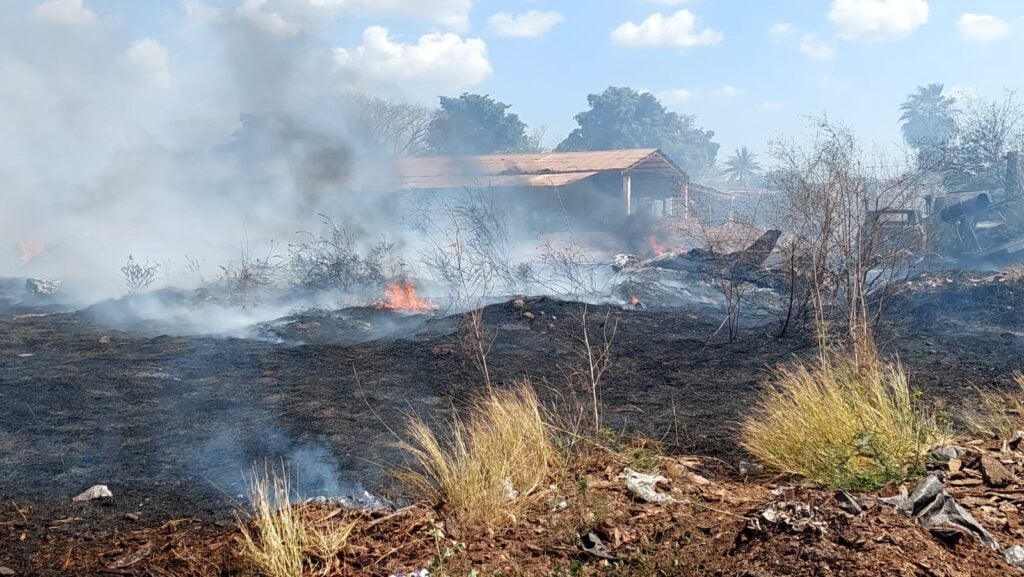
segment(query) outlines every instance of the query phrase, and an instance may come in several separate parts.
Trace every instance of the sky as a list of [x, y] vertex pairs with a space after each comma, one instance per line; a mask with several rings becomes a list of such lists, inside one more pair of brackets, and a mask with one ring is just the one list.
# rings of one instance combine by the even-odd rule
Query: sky
[[[187, 82], [202, 83], [200, 69], [221, 50], [201, 33], [229, 17], [245, 18], [284, 42], [303, 36], [307, 52], [330, 53], [318, 64], [344, 84], [390, 97], [433, 103], [438, 95], [453, 95], [465, 91], [487, 93], [509, 104], [531, 128], [544, 127], [544, 143], [551, 147], [575, 127], [573, 116], [586, 107], [586, 95], [615, 84], [655, 93], [671, 109], [696, 116], [700, 125], [715, 132], [724, 154], [743, 144], [761, 152], [772, 137], [805, 133], [808, 115], [826, 114], [851, 126], [863, 140], [885, 146], [899, 142], [897, 106], [916, 85], [941, 81], [953, 92], [999, 97], [1005, 89], [1019, 89], [1024, 76], [1012, 73], [1024, 55], [1024, 4], [1016, 0], [476, 0], [160, 0], [129, 2], [118, 0], [5, 0], [0, 10], [9, 21], [24, 19], [51, 24], [44, 32], [61, 36], [92, 29], [124, 45], [124, 54], [137, 68], [150, 67], [151, 83], [168, 91]], [[0, 38], [0, 52], [12, 49]]]
[[[354, 178], [379, 179], [381, 169], [365, 159], [339, 105], [353, 91], [435, 105], [438, 96], [477, 91], [504, 101], [532, 128], [544, 128], [544, 145], [554, 146], [575, 127], [573, 116], [587, 108], [587, 95], [615, 85], [655, 93], [670, 109], [695, 116], [698, 125], [715, 132], [722, 160], [740, 145], [752, 148], [769, 168], [768, 142], [776, 136], [798, 141], [810, 134], [809, 116], [826, 115], [849, 126], [865, 144], [895, 151], [900, 142], [898, 105], [920, 84], [943, 82], [952, 95], [998, 98], [1024, 84], [1024, 2], [1013, 0], [257, 0], [0, 0], [0, 250], [26, 240], [63, 242], [84, 270], [111, 265], [130, 251], [149, 256], [221, 248], [224, 254], [253, 238], [287, 239], [303, 215], [348, 215], [344, 226], [379, 231], [388, 225], [370, 217], [388, 213], [357, 194]], [[278, 123], [244, 131], [243, 118], [269, 118]], [[345, 194], [319, 194], [343, 187]]]

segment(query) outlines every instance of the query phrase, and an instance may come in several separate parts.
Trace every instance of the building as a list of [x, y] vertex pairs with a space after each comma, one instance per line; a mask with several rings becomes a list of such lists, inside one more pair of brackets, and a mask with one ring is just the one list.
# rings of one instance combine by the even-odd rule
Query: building
[[491, 191], [504, 205], [515, 209], [534, 224], [548, 221], [565, 223], [567, 217], [576, 224], [588, 223], [600, 226], [606, 220], [620, 221], [623, 215], [646, 213], [661, 217], [676, 215], [687, 206], [689, 176], [658, 149], [646, 149], [553, 153], [504, 154], [458, 157], [411, 157], [398, 159], [394, 189], [416, 195], [431, 192], [439, 194], [477, 190]]

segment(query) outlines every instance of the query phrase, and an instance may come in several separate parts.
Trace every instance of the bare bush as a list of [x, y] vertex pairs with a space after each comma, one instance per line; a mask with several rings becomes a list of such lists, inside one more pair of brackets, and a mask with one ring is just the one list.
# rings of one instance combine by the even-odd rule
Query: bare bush
[[397, 276], [403, 266], [401, 262], [393, 263], [392, 271], [387, 268], [394, 244], [383, 240], [375, 244], [364, 254], [359, 253], [353, 236], [336, 226], [330, 218], [321, 214], [326, 232], [319, 235], [301, 231], [304, 240], [290, 245], [288, 266], [297, 285], [316, 290], [331, 289], [349, 290], [356, 289], [376, 289], [384, 286], [387, 279]]
[[220, 266], [222, 270], [222, 281], [229, 296], [244, 306], [250, 303], [257, 292], [274, 287], [280, 279], [281, 267], [281, 259], [275, 254], [272, 242], [265, 257], [256, 257], [246, 248], [241, 254], [239, 259]]
[[781, 167], [772, 176], [774, 187], [782, 193], [782, 227], [785, 232], [784, 253], [785, 276], [790, 277], [791, 305], [806, 302], [821, 338], [839, 336], [853, 347], [855, 356], [870, 355], [874, 346], [873, 330], [896, 279], [907, 272], [912, 256], [912, 238], [917, 232], [912, 226], [892, 228], [890, 218], [917, 206], [921, 173], [909, 168], [913, 163], [894, 163], [880, 156], [870, 165], [854, 136], [846, 129], [821, 119], [811, 146], [806, 148], [783, 142], [773, 142], [773, 153]]
[[151, 264], [148, 260], [144, 263], [140, 263], [134, 260], [133, 256], [129, 255], [126, 262], [120, 269], [124, 277], [126, 286], [131, 294], [145, 290], [156, 280], [159, 264], [155, 263]]

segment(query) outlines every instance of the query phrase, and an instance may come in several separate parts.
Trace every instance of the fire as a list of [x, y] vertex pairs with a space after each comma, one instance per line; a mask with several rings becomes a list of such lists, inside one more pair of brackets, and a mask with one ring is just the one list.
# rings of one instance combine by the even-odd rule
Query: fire
[[669, 247], [654, 236], [648, 237], [648, 244], [652, 254], [656, 255], [660, 255], [665, 253], [669, 251]]
[[636, 295], [631, 295], [630, 300], [631, 305], [634, 306], [639, 305], [640, 301], [639, 297]]
[[430, 312], [436, 310], [437, 306], [433, 302], [428, 299], [417, 296], [415, 286], [411, 281], [405, 280], [397, 280], [388, 284], [385, 291], [384, 300], [375, 304], [380, 308], [398, 310], [408, 312]]
[[21, 259], [23, 263], [28, 263], [44, 251], [49, 245], [46, 241], [24, 240], [20, 240], [18, 243], [21, 254]]

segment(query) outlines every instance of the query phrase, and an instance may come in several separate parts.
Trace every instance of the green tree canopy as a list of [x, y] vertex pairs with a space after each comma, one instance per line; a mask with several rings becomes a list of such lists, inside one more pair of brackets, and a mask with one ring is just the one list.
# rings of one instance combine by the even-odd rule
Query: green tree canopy
[[719, 145], [712, 141], [715, 132], [696, 127], [694, 116], [668, 111], [651, 93], [641, 93], [627, 87], [609, 87], [603, 93], [587, 95], [590, 109], [577, 114], [575, 118], [579, 126], [556, 147], [556, 151], [580, 151], [659, 147], [692, 176], [699, 177], [707, 169], [713, 166]]
[[735, 183], [746, 186], [762, 174], [762, 168], [757, 159], [757, 155], [749, 150], [745, 145], [734, 152], [726, 161], [723, 173], [731, 183]]
[[955, 109], [956, 99], [943, 95], [944, 84], [936, 83], [918, 87], [900, 106], [901, 116], [901, 128], [904, 139], [918, 154], [918, 159], [923, 168], [929, 168], [939, 161], [944, 149], [956, 132]]
[[497, 101], [488, 95], [464, 93], [456, 98], [440, 96], [440, 108], [430, 124], [427, 134], [427, 142], [431, 151], [438, 154], [457, 155], [523, 151], [530, 147], [530, 142], [525, 132], [526, 126], [516, 114], [508, 112], [510, 105]]

